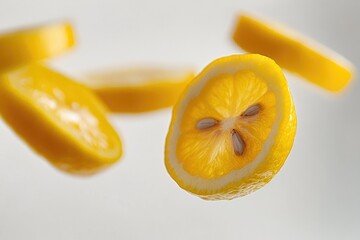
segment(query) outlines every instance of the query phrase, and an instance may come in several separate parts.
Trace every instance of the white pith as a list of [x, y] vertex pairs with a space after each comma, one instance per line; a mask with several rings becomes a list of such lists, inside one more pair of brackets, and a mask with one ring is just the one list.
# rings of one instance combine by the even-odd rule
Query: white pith
[[233, 129], [236, 123], [237, 119], [236, 117], [228, 117], [230, 118], [225, 118], [221, 123], [223, 131], [224, 130], [228, 130]]
[[[246, 63], [242, 62], [237, 64], [233, 62], [230, 63], [224, 62], [213, 67], [204, 73], [198, 82], [194, 83], [188, 92], [186, 97], [178, 104], [177, 109], [178, 115], [176, 119], [173, 119], [172, 133], [168, 141], [167, 148], [167, 166], [172, 169], [178, 179], [185, 185], [200, 191], [211, 192], [215, 193], [232, 183], [240, 181], [250, 175], [263, 161], [268, 154], [273, 144], [283, 117], [284, 97], [277, 84], [273, 84], [275, 76], [262, 73], [257, 63], [250, 61]], [[253, 161], [246, 165], [241, 169], [232, 171], [226, 175], [213, 179], [207, 179], [191, 175], [187, 173], [177, 159], [176, 152], [177, 141], [180, 135], [180, 125], [185, 110], [191, 100], [200, 93], [209, 80], [221, 74], [235, 74], [242, 70], [248, 70], [253, 71], [265, 82], [268, 87], [268, 90], [273, 92], [276, 97], [276, 117], [269, 135], [262, 147], [262, 149]], [[231, 120], [228, 125], [232, 125]]]

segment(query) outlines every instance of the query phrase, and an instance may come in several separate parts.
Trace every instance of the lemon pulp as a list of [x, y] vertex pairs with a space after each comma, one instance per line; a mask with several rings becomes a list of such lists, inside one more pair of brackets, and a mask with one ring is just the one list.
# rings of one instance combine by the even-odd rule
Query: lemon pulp
[[[225, 74], [211, 79], [199, 95], [193, 98], [185, 111], [181, 126], [181, 133], [177, 147], [177, 155], [183, 165], [185, 170], [191, 174], [205, 178], [213, 178], [220, 177], [229, 173], [230, 171], [241, 168], [253, 160], [259, 152], [271, 129], [275, 115], [275, 98], [273, 92], [269, 91], [265, 83], [257, 77], [255, 73], [250, 71], [241, 71], [233, 75]], [[244, 149], [244, 153], [239, 156], [234, 152], [234, 148], [232, 140], [232, 130], [236, 130], [242, 138], [245, 144]], [[210, 117], [216, 119], [220, 123], [213, 127], [206, 129], [196, 129], [196, 123], [205, 117]], [[260, 110], [258, 114], [249, 117], [241, 116], [248, 108], [256, 104], [260, 106]]]

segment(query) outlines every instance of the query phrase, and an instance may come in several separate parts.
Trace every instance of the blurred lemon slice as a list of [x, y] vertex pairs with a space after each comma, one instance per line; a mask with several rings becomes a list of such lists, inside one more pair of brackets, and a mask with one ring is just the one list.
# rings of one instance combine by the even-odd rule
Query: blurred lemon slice
[[112, 112], [135, 113], [151, 111], [172, 106], [176, 101], [178, 97], [188, 82], [193, 78], [194, 74], [192, 70], [176, 68], [177, 69], [143, 67], [136, 68], [120, 69], [99, 72], [90, 74], [85, 77], [87, 85], [97, 93], [97, 94]]
[[64, 52], [74, 45], [75, 41], [72, 26], [68, 23], [55, 23], [47, 25], [25, 29], [13, 32], [5, 33], [0, 35], [0, 72], [5, 71], [30, 62], [37, 61], [56, 56]]
[[72, 81], [66, 77], [43, 66], [37, 64], [22, 67], [0, 76], [0, 109], [3, 119], [37, 152], [46, 158], [56, 167], [67, 172], [75, 174], [92, 174], [116, 162], [122, 154], [122, 145], [117, 134], [105, 117], [106, 109], [94, 94], [85, 87]]
[[296, 117], [295, 110], [286, 80], [281, 70], [274, 61], [264, 56], [252, 54], [223, 57], [216, 60], [207, 66], [187, 87], [174, 107], [171, 123], [166, 140], [165, 155], [166, 168], [173, 179], [184, 189], [205, 199], [230, 199], [248, 194], [264, 186], [279, 171], [286, 159], [292, 147], [296, 130]]
[[250, 15], [241, 15], [238, 20], [236, 28], [233, 37], [234, 41], [242, 48], [248, 52], [257, 53], [267, 56], [273, 59], [282, 67], [290, 71], [298, 74], [309, 81], [321, 87], [331, 91], [338, 92], [347, 86], [353, 76], [354, 72], [352, 64], [341, 56], [329, 49], [277, 23], [273, 23]]

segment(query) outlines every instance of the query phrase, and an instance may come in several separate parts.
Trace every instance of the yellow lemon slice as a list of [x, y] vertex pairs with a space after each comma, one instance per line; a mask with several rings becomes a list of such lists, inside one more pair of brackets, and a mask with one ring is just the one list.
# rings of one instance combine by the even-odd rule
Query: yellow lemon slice
[[255, 54], [235, 55], [221, 58], [211, 63], [187, 86], [179, 100], [174, 106], [172, 119], [166, 141], [165, 154], [165, 165], [172, 178], [184, 189], [205, 199], [230, 199], [248, 194], [264, 186], [279, 171], [286, 159], [292, 147], [296, 129], [296, 117], [294, 105], [284, 76], [281, 70], [275, 62], [267, 57]]
[[10, 69], [30, 62], [37, 61], [52, 57], [62, 53], [74, 45], [75, 42], [74, 35], [71, 25], [68, 23], [56, 23], [38, 27], [30, 28], [13, 32], [6, 33], [0, 35], [0, 72], [5, 71]]
[[22, 67], [0, 76], [0, 109], [3, 119], [37, 152], [46, 158], [56, 167], [67, 172], [77, 174], [92, 174], [116, 162], [122, 154], [122, 146], [119, 137], [105, 117], [106, 109], [94, 94], [84, 86], [74, 82], [66, 77], [43, 66], [37, 64]]
[[234, 41], [242, 48], [248, 52], [257, 53], [267, 56], [273, 59], [282, 67], [290, 71], [298, 74], [309, 81], [321, 87], [331, 91], [338, 92], [348, 85], [354, 73], [352, 64], [344, 58], [331, 50], [279, 24], [273, 23], [248, 15], [241, 15], [238, 20], [236, 28], [233, 37]]
[[186, 85], [194, 76], [193, 70], [185, 69], [175, 69], [141, 67], [135, 68], [112, 70], [89, 74], [86, 77], [86, 84], [93, 89], [108, 107], [112, 112], [134, 113], [150, 111], [172, 106], [175, 102]]

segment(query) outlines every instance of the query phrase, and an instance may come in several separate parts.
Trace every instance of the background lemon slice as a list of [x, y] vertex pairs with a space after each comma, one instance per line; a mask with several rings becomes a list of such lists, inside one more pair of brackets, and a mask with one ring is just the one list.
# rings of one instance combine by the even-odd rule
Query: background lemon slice
[[36, 27], [21, 30], [13, 32], [5, 33], [0, 35], [0, 72], [31, 62], [46, 59], [60, 54], [67, 50], [74, 45], [75, 41], [72, 26], [68, 23], [57, 23]]
[[207, 66], [187, 87], [174, 107], [171, 123], [166, 141], [165, 152], [165, 164], [170, 175], [182, 188], [205, 199], [230, 199], [248, 194], [265, 185], [279, 170], [285, 161], [291, 149], [296, 131], [296, 116], [294, 107], [287, 83], [281, 70], [274, 61], [264, 56], [253, 54], [230, 56], [218, 59]]
[[4, 120], [37, 152], [46, 158], [56, 167], [67, 172], [77, 174], [92, 174], [117, 161], [123, 152], [119, 137], [105, 117], [106, 110], [104, 106], [92, 92], [83, 86], [74, 82], [62, 75], [40, 65], [30, 65], [8, 72], [0, 77], [0, 111]]
[[141, 67], [136, 68], [121, 69], [105, 71], [89, 74], [85, 77], [87, 85], [92, 88], [108, 107], [111, 111], [116, 112], [134, 113], [150, 111], [168, 107], [173, 105], [188, 82], [193, 78], [194, 74], [192, 70], [188, 69], [180, 69]]
[[305, 37], [294, 31], [279, 24], [260, 19], [249, 15], [243, 15], [239, 17], [233, 37], [234, 41], [242, 48], [248, 52], [257, 53], [267, 56], [273, 59], [282, 67], [290, 71], [298, 74], [309, 81], [325, 89], [336, 92], [341, 90], [348, 85], [354, 73], [354, 68], [350, 62], [338, 54], [314, 41]]

